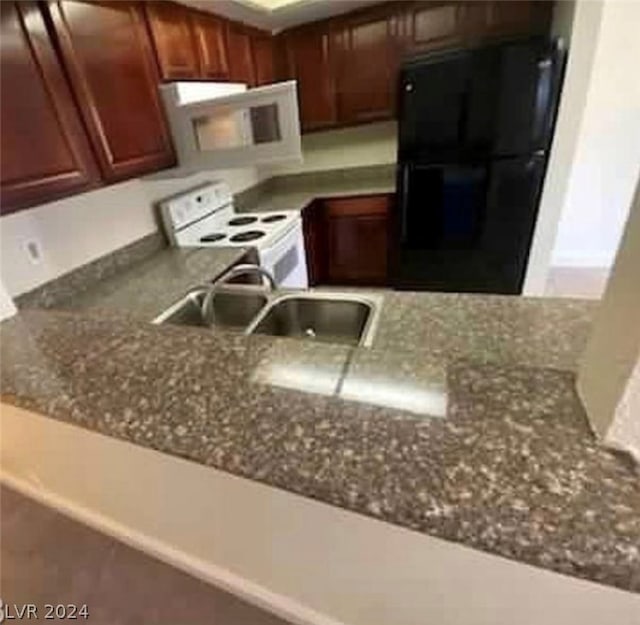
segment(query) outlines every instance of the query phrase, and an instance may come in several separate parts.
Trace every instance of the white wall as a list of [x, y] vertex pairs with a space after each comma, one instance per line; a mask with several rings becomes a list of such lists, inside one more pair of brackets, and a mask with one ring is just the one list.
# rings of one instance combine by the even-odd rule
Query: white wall
[[6, 289], [3, 283], [0, 280], [0, 321], [14, 315], [17, 312], [14, 303]]
[[590, 82], [574, 157], [552, 257], [552, 265], [611, 267], [627, 215], [640, 165], [640, 11], [640, 2], [606, 0], [604, 4]]
[[601, 1], [578, 0], [574, 3], [559, 3], [554, 10], [553, 33], [570, 41], [569, 53], [562, 94], [545, 182], [540, 203], [538, 217], [530, 254], [524, 289], [526, 295], [540, 295], [544, 293], [559, 222], [563, 208], [581, 131], [581, 124], [591, 77], [596, 43], [598, 39], [603, 7]]
[[295, 173], [336, 169], [345, 169], [354, 167], [397, 163], [397, 123], [393, 121], [368, 124], [351, 128], [311, 133], [303, 136], [302, 142], [304, 162], [283, 166], [275, 166], [271, 171], [275, 174]]
[[[155, 231], [157, 227], [152, 203], [157, 200], [210, 179], [227, 179], [234, 193], [254, 184], [259, 180], [257, 169], [250, 168], [204, 173], [189, 177], [159, 180], [137, 179], [45, 204], [2, 217], [0, 221], [0, 276], [9, 294], [14, 297]], [[35, 238], [41, 243], [42, 261], [35, 265], [29, 260], [24, 248], [26, 241]]]

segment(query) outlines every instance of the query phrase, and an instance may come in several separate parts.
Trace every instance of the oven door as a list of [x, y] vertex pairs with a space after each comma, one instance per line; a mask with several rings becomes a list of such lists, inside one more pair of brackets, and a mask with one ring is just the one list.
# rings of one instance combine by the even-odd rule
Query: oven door
[[160, 87], [164, 101], [180, 166], [190, 171], [243, 167], [261, 164], [302, 160], [300, 127], [296, 85], [294, 80], [247, 90], [245, 85], [230, 83], [169, 83]]
[[294, 226], [272, 246], [268, 248], [259, 249], [260, 265], [272, 274], [278, 287], [304, 289], [308, 288], [308, 281], [302, 224], [301, 220], [296, 220]]

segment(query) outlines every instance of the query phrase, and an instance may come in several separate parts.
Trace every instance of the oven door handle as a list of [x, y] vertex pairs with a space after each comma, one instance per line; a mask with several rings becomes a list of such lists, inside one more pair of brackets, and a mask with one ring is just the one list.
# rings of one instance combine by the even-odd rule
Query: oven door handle
[[258, 252], [260, 256], [278, 256], [285, 252], [288, 247], [290, 247], [297, 238], [302, 235], [302, 223], [301, 218], [296, 218], [289, 227], [270, 247], [262, 248], [263, 249], [258, 248]]
[[[306, 288], [307, 284], [307, 271], [304, 244], [304, 238], [301, 219], [299, 218], [294, 221], [292, 226], [269, 248], [258, 249], [258, 253], [260, 265], [271, 272], [278, 286], [287, 281], [287, 279], [292, 273], [297, 271], [303, 273], [305, 277], [304, 281], [301, 281], [300, 288]], [[278, 265], [280, 261], [285, 259], [294, 248], [295, 261], [295, 265], [290, 267], [285, 276], [278, 275]]]

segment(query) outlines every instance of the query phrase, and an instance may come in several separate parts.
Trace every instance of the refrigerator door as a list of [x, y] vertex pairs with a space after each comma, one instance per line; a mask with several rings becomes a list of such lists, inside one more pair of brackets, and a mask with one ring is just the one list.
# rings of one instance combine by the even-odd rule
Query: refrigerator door
[[460, 292], [519, 293], [521, 289], [545, 166], [545, 157], [525, 157], [464, 165], [456, 164], [407, 164], [400, 171], [400, 213], [399, 218], [400, 242], [393, 267], [394, 283], [397, 288]]
[[546, 168], [546, 154], [541, 154], [494, 161], [490, 169], [490, 178], [486, 201], [486, 216], [481, 238], [479, 242], [484, 270], [487, 277], [485, 284], [493, 293], [521, 294], [528, 261], [528, 257], [538, 212], [538, 206]]

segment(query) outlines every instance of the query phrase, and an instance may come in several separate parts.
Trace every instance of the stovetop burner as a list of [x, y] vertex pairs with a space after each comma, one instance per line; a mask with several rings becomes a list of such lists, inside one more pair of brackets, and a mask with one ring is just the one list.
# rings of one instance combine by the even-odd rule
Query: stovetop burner
[[279, 221], [286, 219], [286, 215], [280, 214], [274, 214], [265, 217], [261, 219], [262, 222], [267, 223], [271, 223]]
[[256, 240], [266, 235], [263, 231], [253, 230], [248, 231], [239, 233], [231, 237], [229, 241], [236, 242], [246, 242]]
[[257, 221], [257, 217], [249, 216], [242, 216], [231, 219], [228, 223], [229, 226], [238, 226], [247, 225], [253, 223]]
[[224, 239], [227, 235], [223, 233], [212, 233], [201, 237], [200, 240], [202, 243], [215, 242]]

